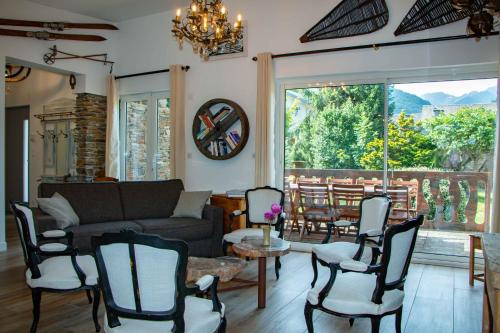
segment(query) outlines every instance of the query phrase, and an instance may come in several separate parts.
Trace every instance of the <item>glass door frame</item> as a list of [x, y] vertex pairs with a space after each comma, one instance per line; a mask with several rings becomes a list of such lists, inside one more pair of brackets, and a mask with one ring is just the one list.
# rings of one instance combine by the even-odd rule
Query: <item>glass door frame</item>
[[148, 100], [146, 115], [146, 146], [147, 166], [145, 172], [145, 180], [156, 180], [157, 172], [157, 163], [156, 163], [158, 147], [158, 129], [157, 125], [158, 113], [158, 100], [163, 99], [169, 99], [170, 97], [169, 91], [161, 91], [159, 92], [154, 92], [134, 94], [120, 96], [120, 142], [122, 143], [120, 146], [121, 166], [122, 164], [120, 178], [123, 181], [135, 181], [127, 179], [127, 123], [127, 112], [126, 103], [139, 100]]

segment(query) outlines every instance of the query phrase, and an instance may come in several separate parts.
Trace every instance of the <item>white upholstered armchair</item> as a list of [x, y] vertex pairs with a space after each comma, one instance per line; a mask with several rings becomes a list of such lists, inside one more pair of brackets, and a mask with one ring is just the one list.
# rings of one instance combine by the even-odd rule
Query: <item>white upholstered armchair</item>
[[396, 315], [396, 332], [400, 333], [404, 295], [404, 286], [417, 236], [418, 230], [423, 221], [423, 216], [421, 215], [416, 218], [397, 225], [390, 226], [386, 231], [381, 260], [379, 264], [370, 265], [359, 261], [345, 260], [339, 264], [340, 269], [330, 264], [330, 278], [325, 284], [316, 286], [309, 291], [304, 311], [308, 332], [313, 333], [313, 310], [319, 310], [337, 316], [348, 318], [352, 327], [355, 318], [370, 318], [372, 327], [372, 333], [378, 333], [382, 317], [394, 314]]
[[[225, 332], [226, 323], [224, 314], [225, 308], [217, 296], [218, 277], [208, 275], [203, 277], [191, 286], [185, 286], [188, 255], [188, 246], [184, 241], [163, 239], [158, 236], [139, 234], [129, 230], [121, 233], [107, 234], [91, 239], [96, 258], [106, 311], [104, 322], [104, 330], [108, 333], [130, 333], [145, 332], [150, 333], [171, 332], [204, 333]], [[202, 295], [210, 293], [210, 299], [196, 297], [191, 295]]]
[[[223, 236], [223, 249], [224, 255], [227, 255], [227, 246], [240, 242], [245, 237], [262, 236], [262, 230], [253, 227], [256, 226], [267, 224], [264, 218], [264, 213], [270, 210], [272, 203], [278, 203], [282, 208], [284, 205], [284, 192], [278, 189], [267, 186], [253, 189], [247, 190], [245, 194], [246, 204], [246, 211], [235, 211], [230, 215], [231, 221], [237, 216], [245, 215], [246, 219], [246, 228], [234, 230]], [[283, 238], [284, 230], [285, 213], [283, 213], [274, 221], [274, 230], [271, 230], [271, 238]], [[276, 256], [275, 263], [275, 273], [278, 280], [279, 277], [279, 270], [281, 266], [280, 258]]]
[[[72, 233], [57, 230], [47, 231], [37, 236], [34, 216], [31, 210], [26, 204], [16, 202], [11, 204], [11, 208], [15, 216], [16, 225], [20, 238], [24, 257], [27, 268], [25, 275], [27, 285], [32, 290], [33, 310], [33, 320], [30, 333], [36, 332], [40, 316], [40, 307], [42, 292], [62, 293], [67, 292], [86, 291], [89, 303], [92, 303], [91, 290], [93, 294], [93, 318], [96, 332], [100, 331], [97, 314], [100, 298], [100, 293], [97, 281], [97, 269], [93, 257], [89, 255], [80, 256], [72, 246]], [[66, 238], [66, 244], [58, 242]]]
[[314, 275], [311, 286], [314, 287], [318, 274], [317, 262], [323, 266], [327, 267], [331, 264], [337, 265], [346, 260], [356, 260], [369, 264], [375, 261], [379, 254], [379, 248], [382, 244], [384, 232], [387, 222], [391, 206], [391, 202], [390, 198], [384, 195], [375, 195], [363, 198], [360, 202], [360, 217], [359, 221], [354, 223], [357, 228], [356, 239], [354, 243], [341, 241], [328, 243], [333, 229], [336, 226], [333, 222], [328, 224], [328, 233], [323, 243], [313, 246], [312, 253], [312, 263]]

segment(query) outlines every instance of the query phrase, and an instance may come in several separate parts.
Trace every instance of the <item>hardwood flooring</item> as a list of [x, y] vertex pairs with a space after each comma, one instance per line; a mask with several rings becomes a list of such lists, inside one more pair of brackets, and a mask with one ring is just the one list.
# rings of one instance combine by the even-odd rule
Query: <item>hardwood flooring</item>
[[[413, 264], [410, 269], [406, 285], [403, 321], [403, 333], [479, 333], [481, 329], [483, 284], [476, 282], [476, 287], [469, 287], [467, 271], [463, 269]], [[293, 252], [282, 258], [281, 280], [276, 281], [274, 275], [274, 260], [268, 260], [267, 308], [262, 310], [257, 309], [257, 287], [219, 294], [226, 306], [227, 333], [273, 332], [300, 333], [306, 332], [303, 310], [305, 300], [312, 274], [309, 253]], [[7, 231], [9, 250], [0, 254], [0, 332], [28, 332], [32, 319], [32, 307], [30, 290], [25, 285], [24, 273], [25, 269], [21, 251], [12, 221], [9, 219]], [[94, 332], [91, 316], [91, 308], [88, 304], [84, 293], [60, 295], [46, 293], [42, 297], [42, 309], [38, 332], [77, 333], [89, 333]], [[370, 332], [370, 321], [366, 319], [357, 319], [351, 329], [347, 320], [315, 311], [314, 316], [315, 332], [342, 332], [353, 333]], [[251, 261], [239, 277], [255, 279], [257, 275], [257, 261]], [[383, 319], [380, 332], [389, 333], [394, 332], [394, 315]], [[101, 324], [105, 308], [100, 304], [100, 318]], [[326, 278], [326, 271], [321, 269], [321, 278]]]

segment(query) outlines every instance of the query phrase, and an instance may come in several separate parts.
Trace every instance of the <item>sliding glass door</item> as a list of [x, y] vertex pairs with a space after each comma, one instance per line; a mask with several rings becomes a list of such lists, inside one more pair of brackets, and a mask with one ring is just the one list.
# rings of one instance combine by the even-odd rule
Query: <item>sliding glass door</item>
[[122, 179], [129, 181], [154, 180], [161, 180], [170, 178], [170, 101], [166, 93], [151, 93], [146, 94], [122, 96], [121, 101], [121, 109], [122, 157]]

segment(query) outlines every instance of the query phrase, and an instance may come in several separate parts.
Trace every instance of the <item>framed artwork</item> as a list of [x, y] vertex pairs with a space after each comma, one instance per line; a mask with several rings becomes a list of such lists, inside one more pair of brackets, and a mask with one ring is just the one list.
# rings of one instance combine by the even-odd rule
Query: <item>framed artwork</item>
[[238, 40], [235, 46], [230, 43], [226, 43], [219, 45], [218, 50], [211, 52], [209, 56], [209, 60], [221, 60], [235, 58], [244, 57], [248, 57], [248, 47], [247, 49], [248, 42], [247, 38], [248, 34], [248, 26], [246, 21], [243, 21], [243, 38]]

